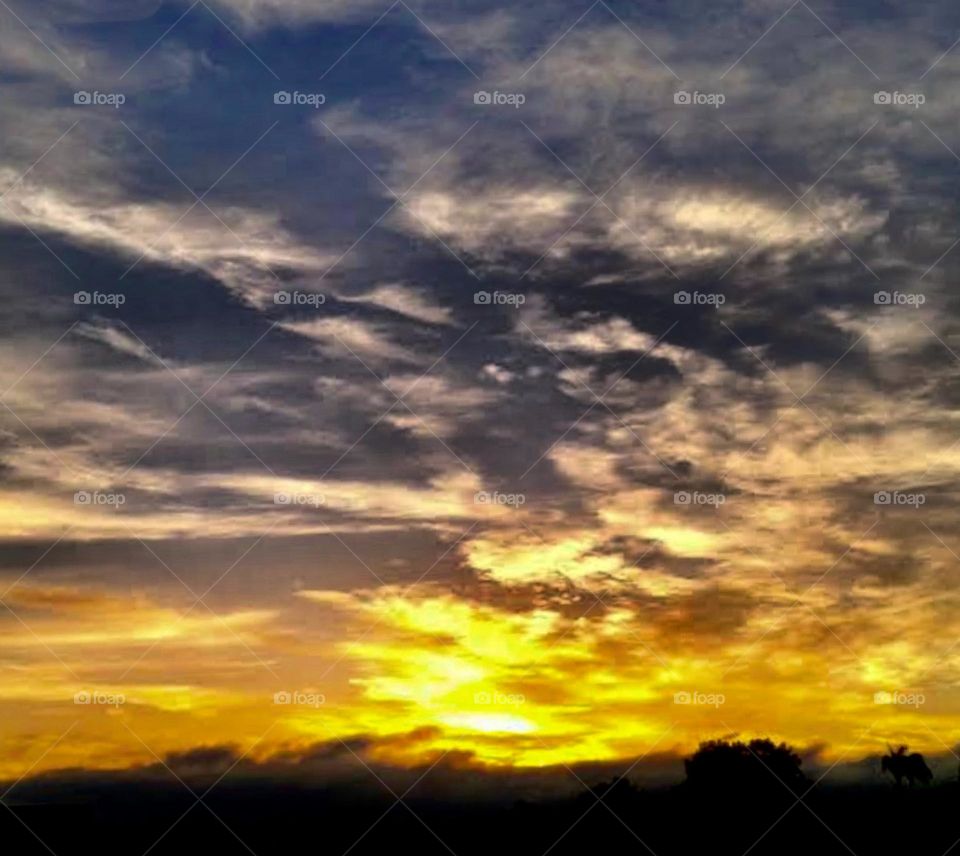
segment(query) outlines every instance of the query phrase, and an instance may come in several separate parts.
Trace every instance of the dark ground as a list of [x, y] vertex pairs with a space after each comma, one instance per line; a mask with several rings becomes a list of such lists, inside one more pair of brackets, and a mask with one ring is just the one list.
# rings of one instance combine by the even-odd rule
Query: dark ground
[[[298, 852], [329, 854], [383, 854], [399, 848], [400, 852], [495, 856], [590, 853], [597, 847], [663, 856], [707, 851], [711, 854], [780, 854], [796, 852], [835, 854], [909, 853], [942, 856], [960, 839], [960, 786], [954, 783], [910, 790], [883, 784], [867, 787], [815, 787], [799, 805], [787, 789], [771, 778], [770, 788], [758, 793], [694, 793], [685, 786], [645, 791], [622, 788], [607, 793], [602, 804], [585, 792], [581, 797], [564, 801], [466, 805], [417, 799], [413, 793], [400, 805], [389, 796], [347, 795], [299, 786], [273, 784], [219, 785], [204, 799], [210, 810], [195, 801], [182, 786], [99, 784], [63, 789], [54, 798], [24, 787], [6, 801], [9, 811], [0, 809], [0, 854], [99, 854], [103, 856], [153, 854], [288, 854]], [[36, 832], [41, 844], [20, 821]]]

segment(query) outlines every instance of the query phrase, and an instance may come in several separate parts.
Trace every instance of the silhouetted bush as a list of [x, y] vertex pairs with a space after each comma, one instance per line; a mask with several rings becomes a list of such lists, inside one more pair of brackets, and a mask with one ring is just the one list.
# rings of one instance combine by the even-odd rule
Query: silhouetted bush
[[737, 791], [747, 790], [759, 792], [787, 787], [796, 792], [802, 790], [807, 780], [800, 768], [803, 760], [785, 743], [776, 744], [768, 739], [753, 739], [749, 743], [719, 740], [703, 742], [694, 754], [684, 761], [688, 786], [695, 789], [724, 794], [733, 789]]

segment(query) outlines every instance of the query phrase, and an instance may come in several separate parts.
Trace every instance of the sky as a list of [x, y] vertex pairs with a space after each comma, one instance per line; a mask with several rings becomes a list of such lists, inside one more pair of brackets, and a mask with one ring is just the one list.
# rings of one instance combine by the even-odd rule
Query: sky
[[851, 763], [896, 743], [948, 758], [960, 739], [957, 494], [960, 465], [958, 250], [960, 11], [945, 4], [794, 1], [513, 3], [362, 0], [2, 1], [0, 20], [0, 779], [56, 770], [132, 768], [228, 746], [233, 757], [268, 764], [335, 748], [341, 761], [403, 769], [448, 764], [520, 777], [574, 765], [678, 759], [706, 739], [733, 735], [787, 740], [824, 765]]

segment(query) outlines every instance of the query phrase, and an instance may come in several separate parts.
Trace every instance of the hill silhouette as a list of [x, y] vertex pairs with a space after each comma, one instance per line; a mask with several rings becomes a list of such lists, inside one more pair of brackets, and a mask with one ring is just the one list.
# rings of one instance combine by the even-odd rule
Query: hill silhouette
[[[19, 784], [0, 813], [0, 829], [5, 853], [19, 854], [153, 854], [218, 853], [288, 854], [306, 846], [323, 853], [381, 854], [401, 843], [419, 853], [452, 853], [458, 856], [528, 854], [581, 854], [599, 846], [666, 856], [706, 849], [713, 854], [780, 853], [801, 847], [828, 854], [904, 851], [942, 856], [960, 836], [954, 819], [960, 791], [957, 781], [934, 781], [930, 787], [896, 786], [894, 776], [878, 773], [870, 784], [836, 786], [803, 773], [801, 756], [789, 745], [763, 740], [705, 742], [685, 760], [686, 780], [674, 786], [642, 788], [625, 774], [590, 785], [582, 782], [580, 795], [562, 799], [480, 799], [428, 796], [416, 789], [391, 793], [385, 788], [354, 789], [315, 782], [228, 777], [205, 794], [210, 781], [199, 783], [184, 773], [191, 765], [180, 764], [185, 780], [138, 776], [42, 777]], [[910, 757], [906, 747], [891, 754]]]

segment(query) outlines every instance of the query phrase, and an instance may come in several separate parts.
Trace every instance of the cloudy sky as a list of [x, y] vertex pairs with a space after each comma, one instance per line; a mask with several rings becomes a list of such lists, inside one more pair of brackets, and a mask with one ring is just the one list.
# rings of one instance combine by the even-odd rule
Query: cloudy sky
[[825, 764], [857, 760], [894, 742], [941, 754], [960, 741], [957, 494], [960, 474], [959, 132], [960, 10], [936, 3], [728, 0], [674, 4], [612, 0], [528, 4], [386, 0], [54, 0], [41, 4], [0, 1], [0, 326], [0, 778], [68, 767], [120, 768], [226, 743], [258, 759], [309, 752], [314, 744], [355, 746], [360, 759], [404, 768], [456, 756], [460, 763], [505, 772], [686, 753], [707, 737], [772, 735], [814, 752]]

